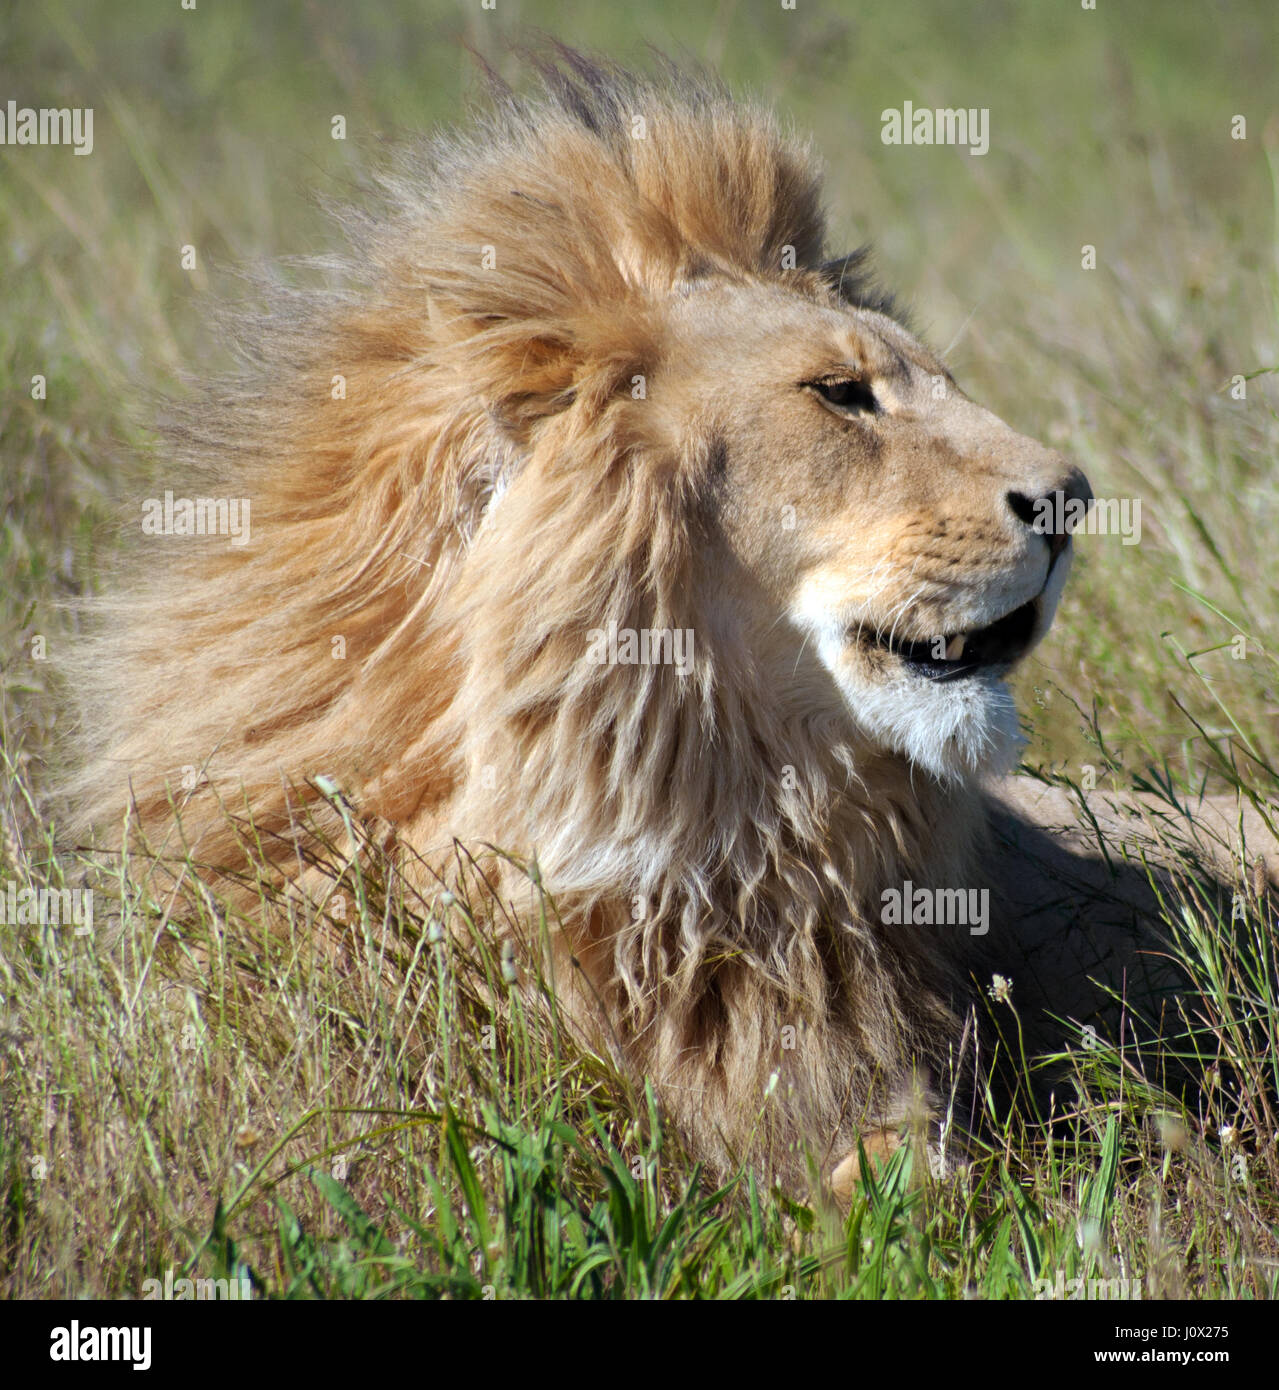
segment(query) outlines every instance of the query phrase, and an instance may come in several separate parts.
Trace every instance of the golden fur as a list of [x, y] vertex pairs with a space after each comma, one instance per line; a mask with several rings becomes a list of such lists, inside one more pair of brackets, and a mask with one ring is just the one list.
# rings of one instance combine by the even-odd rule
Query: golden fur
[[[170, 437], [174, 493], [251, 499], [250, 544], [150, 539], [98, 647], [89, 723], [96, 745], [80, 792], [89, 821], [117, 825], [128, 794], [152, 847], [186, 845], [200, 863], [235, 872], [244, 855], [224, 810], [249, 811], [268, 845], [304, 804], [323, 822], [332, 812], [307, 779], [325, 773], [426, 863], [444, 868], [453, 839], [535, 856], [565, 926], [556, 946], [586, 972], [567, 1005], [594, 1036], [612, 1033], [707, 1159], [795, 1166], [798, 1143], [838, 1160], [864, 1130], [897, 1122], [917, 1077], [949, 1074], [960, 1034], [962, 956], [933, 929], [882, 924], [885, 885], [966, 886], [983, 816], [973, 779], [1008, 763], [1018, 726], [1000, 674], [941, 685], [911, 675], [874, 634], [918, 641], [983, 627], [1021, 604], [1034, 605], [1034, 643], [1049, 623], [1068, 561], [1009, 501], [1087, 490], [1079, 474], [969, 401], [866, 279], [861, 255], [826, 260], [818, 174], [807, 150], [764, 113], [678, 72], [643, 80], [562, 51], [533, 99], [499, 91], [489, 117], [405, 155], [383, 181], [384, 207], [345, 217], [353, 240], [334, 290], [282, 292], [238, 332], [246, 367], [185, 410]], [[588, 645], [608, 629], [694, 634], [690, 667], [588, 661]], [[874, 390], [875, 408], [846, 407], [823, 394], [844, 375]]]

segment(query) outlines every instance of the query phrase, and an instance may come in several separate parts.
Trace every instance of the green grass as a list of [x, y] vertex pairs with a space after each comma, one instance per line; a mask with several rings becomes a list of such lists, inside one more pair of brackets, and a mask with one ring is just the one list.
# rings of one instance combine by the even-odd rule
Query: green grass
[[[380, 136], [459, 119], [476, 82], [462, 40], [517, 76], [500, 43], [520, 23], [642, 62], [644, 42], [706, 58], [810, 129], [829, 166], [833, 236], [849, 245], [873, 237], [886, 281], [902, 289], [967, 389], [1001, 416], [1081, 463], [1099, 494], [1142, 499], [1142, 543], [1085, 538], [1057, 628], [1021, 681], [1034, 765], [1076, 782], [1090, 765], [1112, 786], [1209, 786], [1275, 802], [1279, 399], [1279, 127], [1272, 96], [1278, 42], [1266, 3], [1158, 7], [1030, 5], [871, 7], [521, 4], [262, 7], [85, 3], [16, 8], [0, 24], [0, 63], [18, 102], [95, 107], [94, 156], [38, 148], [0, 149], [0, 484], [5, 512], [0, 538], [0, 878], [77, 887], [84, 864], [59, 838], [60, 657], [76, 639], [73, 595], [98, 588], [118, 502], [148, 469], [148, 401], [225, 361], [207, 326], [206, 302], [241, 293], [225, 268], [241, 260], [324, 252], [331, 234], [311, 194], [339, 194]], [[56, 930], [0, 928], [0, 1285], [9, 1296], [130, 1295], [168, 1268], [222, 1278], [244, 1270], [270, 1296], [1025, 1298], [1039, 1277], [1142, 1277], [1144, 1296], [1274, 1296], [1279, 1242], [1275, 910], [1251, 889], [1239, 920], [1194, 893], [1166, 907], [1169, 948], [1206, 1003], [1178, 1044], [1201, 1083], [1183, 1099], [1159, 1088], [1163, 1056], [1130, 1040], [1071, 1051], [1051, 1126], [989, 1106], [984, 1141], [950, 1173], [908, 1147], [865, 1187], [847, 1219], [744, 1174], [720, 1189], [695, 1169], [643, 1090], [569, 1035], [544, 981], [508, 978], [485, 944], [485, 893], [444, 905], [394, 898], [370, 869], [339, 952], [322, 950], [305, 904], [281, 940], [210, 899], [193, 912], [121, 875], [112, 916], [87, 940]], [[903, 102], [991, 108], [991, 154], [881, 146], [878, 112]], [[347, 115], [348, 141], [330, 139], [332, 114]], [[1235, 113], [1248, 117], [1246, 141], [1228, 138]], [[179, 268], [184, 244], [197, 247], [196, 272]], [[1098, 269], [1081, 270], [1082, 245], [1097, 247]]]
[[[4, 965], [6, 1110], [0, 1166], [5, 1175], [4, 1273], [13, 1295], [141, 1293], [145, 1278], [243, 1278], [270, 1296], [1030, 1298], [1037, 1279], [1141, 1278], [1143, 1297], [1273, 1296], [1275, 1284], [1273, 1111], [1277, 982], [1273, 944], [1254, 912], [1239, 924], [1185, 910], [1175, 945], [1210, 1010], [1184, 1042], [1206, 1082], [1187, 1105], [1154, 1084], [1164, 1050], [1101, 1042], [1058, 1058], [1068, 1069], [1049, 1125], [989, 1106], [984, 1142], [942, 1172], [925, 1151], [908, 1145], [863, 1187], [848, 1218], [819, 1202], [805, 1204], [746, 1173], [716, 1189], [664, 1129], [653, 1098], [577, 1042], [558, 1015], [550, 982], [508, 965], [490, 949], [486, 919], [494, 910], [474, 869], [467, 892], [426, 905], [393, 891], [371, 845], [368, 864], [330, 885], [354, 905], [348, 931], [323, 946], [313, 905], [294, 904], [293, 931], [277, 939], [215, 907], [173, 918], [164, 903], [127, 890], [119, 918], [80, 942], [55, 928], [28, 934]], [[1246, 1181], [1231, 1167], [1246, 1155]]]

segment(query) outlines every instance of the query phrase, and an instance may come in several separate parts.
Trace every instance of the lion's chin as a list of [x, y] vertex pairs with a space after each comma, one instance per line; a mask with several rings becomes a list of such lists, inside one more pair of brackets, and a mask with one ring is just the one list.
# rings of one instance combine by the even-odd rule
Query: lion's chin
[[903, 671], [873, 683], [846, 678], [840, 681], [849, 712], [868, 740], [877, 747], [904, 757], [942, 782], [957, 782], [1010, 771], [1015, 765], [1024, 741], [1013, 697], [1002, 677], [992, 672], [974, 676], [962, 682], [937, 683]]
[[813, 644], [836, 688], [841, 714], [871, 748], [905, 758], [943, 783], [962, 782], [1012, 770], [1024, 743], [1014, 699], [1006, 683], [1009, 667], [1005, 665], [965, 673], [961, 679], [935, 679], [899, 657], [874, 657], [858, 644], [844, 642], [841, 633], [827, 632]]
[[1006, 677], [1038, 644], [1052, 624], [1070, 566], [1069, 547], [1049, 568], [1041, 589], [1030, 598], [989, 615], [962, 638], [946, 634], [943, 653], [932, 643], [882, 639], [863, 623], [851, 628], [817, 602], [800, 605], [793, 619], [810, 640], [838, 689], [846, 712], [872, 747], [903, 757], [942, 782], [955, 783], [1012, 771], [1025, 741]]

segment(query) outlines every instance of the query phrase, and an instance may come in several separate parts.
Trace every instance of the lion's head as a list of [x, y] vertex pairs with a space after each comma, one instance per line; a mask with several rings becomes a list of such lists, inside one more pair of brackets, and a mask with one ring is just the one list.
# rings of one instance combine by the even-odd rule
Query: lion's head
[[866, 738], [940, 776], [992, 769], [1015, 745], [1019, 722], [1003, 679], [1048, 629], [1070, 565], [1069, 536], [1051, 525], [1056, 499], [1086, 496], [1088, 484], [1062, 458], [1014, 431], [963, 394], [941, 361], [887, 313], [824, 291], [827, 272], [796, 286], [704, 280], [667, 305], [665, 351], [651, 384], [652, 428], [674, 443], [698, 431], [714, 431], [724, 454], [715, 503], [715, 542], [725, 557], [707, 568], [749, 581], [722, 594], [722, 603], [779, 688], [795, 680], [798, 644], [811, 644]]
[[246, 374], [194, 403], [173, 436], [175, 485], [252, 500], [252, 543], [149, 541], [149, 573], [87, 664], [98, 750], [85, 780], [86, 805], [113, 815], [127, 786], [152, 844], [163, 844], [176, 800], [186, 843], [206, 865], [233, 866], [247, 839], [227, 813], [248, 813], [284, 876], [304, 863], [293, 817], [307, 803], [341, 830], [315, 774], [336, 775], [357, 805], [428, 861], [460, 838], [537, 856], [595, 996], [613, 1002], [651, 1070], [671, 1081], [690, 1123], [709, 1105], [723, 1134], [754, 1105], [774, 1057], [770, 1018], [814, 1030], [790, 1109], [829, 1129], [841, 1105], [899, 1085], [913, 1058], [945, 1056], [953, 1020], [936, 938], [878, 922], [879, 888], [894, 881], [964, 884], [974, 832], [969, 774], [999, 765], [1018, 732], [1004, 678], [1048, 628], [1067, 572], [1070, 542], [1039, 502], [1087, 495], [1082, 475], [969, 400], [869, 280], [862, 253], [829, 259], [817, 173], [805, 147], [701, 78], [637, 78], [564, 51], [533, 99], [504, 93], [478, 130], [411, 150], [383, 180], [381, 211], [352, 216], [346, 287], [278, 295], [248, 328]]
[[[942, 776], [992, 769], [1017, 744], [1017, 717], [1003, 679], [1049, 627], [1070, 565], [1069, 537], [1053, 523], [1059, 500], [1088, 496], [1086, 481], [1057, 455], [1016, 432], [965, 396], [940, 360], [882, 308], [839, 294], [851, 264], [845, 259], [804, 277], [707, 276], [684, 283], [661, 304], [659, 347], [644, 407], [631, 410], [637, 433], [674, 456], [696, 454], [689, 441], [710, 439], [717, 457], [702, 559], [719, 625], [753, 653], [778, 692], [795, 685], [807, 645], [834, 679], [843, 707], [870, 741]], [[815, 683], [795, 698], [813, 711], [829, 707], [830, 693]]]

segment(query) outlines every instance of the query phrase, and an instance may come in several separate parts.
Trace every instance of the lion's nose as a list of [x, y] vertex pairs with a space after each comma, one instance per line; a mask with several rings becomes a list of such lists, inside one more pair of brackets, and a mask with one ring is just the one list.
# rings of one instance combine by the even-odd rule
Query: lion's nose
[[1033, 498], [1020, 491], [1009, 491], [1006, 495], [1007, 504], [1019, 520], [1038, 533], [1044, 535], [1054, 559], [1065, 548], [1070, 534], [1082, 520], [1093, 494], [1086, 476], [1075, 467], [1053, 489]]

